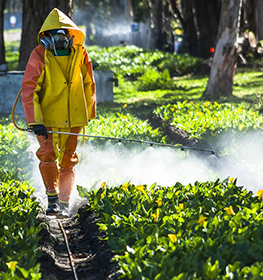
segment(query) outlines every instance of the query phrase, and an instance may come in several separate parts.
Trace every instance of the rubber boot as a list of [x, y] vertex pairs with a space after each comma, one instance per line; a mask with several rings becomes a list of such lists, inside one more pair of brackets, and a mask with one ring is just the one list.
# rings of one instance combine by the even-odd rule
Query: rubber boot
[[68, 218], [70, 217], [69, 210], [69, 203], [66, 203], [60, 202], [60, 210], [59, 217], [62, 218]]
[[56, 196], [48, 196], [48, 207], [46, 211], [46, 215], [58, 215], [60, 212], [60, 208], [59, 199], [58, 195], [54, 195]]

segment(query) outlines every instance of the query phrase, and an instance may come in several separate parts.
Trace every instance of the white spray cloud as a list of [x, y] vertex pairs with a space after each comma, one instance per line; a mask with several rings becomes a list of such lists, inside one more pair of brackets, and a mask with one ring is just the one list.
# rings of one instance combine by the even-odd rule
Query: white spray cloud
[[197, 179], [201, 179], [205, 177], [205, 173], [206, 167], [205, 162], [203, 162], [193, 155], [191, 158], [185, 156], [176, 149], [163, 147], [149, 147], [142, 151], [136, 153], [132, 152], [125, 148], [120, 154], [119, 150], [119, 145], [109, 145], [102, 149], [95, 149], [91, 146], [86, 148], [85, 153], [86, 157], [83, 164], [78, 167], [79, 184], [81, 185], [83, 178], [89, 178], [91, 185], [98, 181], [99, 186], [102, 182], [106, 181], [108, 185], [118, 185], [130, 181], [134, 184], [150, 184], [155, 183], [167, 186], [172, 185], [178, 181], [185, 183], [193, 182]]
[[[192, 184], [196, 181], [205, 182], [219, 178], [223, 180], [229, 177], [237, 178], [237, 184], [255, 193], [263, 187], [263, 137], [261, 133], [248, 133], [237, 137], [233, 134], [223, 134], [217, 144], [216, 151], [220, 151], [224, 150], [224, 156], [217, 156], [204, 152], [181, 151], [173, 148], [156, 146], [147, 148], [136, 153], [131, 151], [121, 143], [115, 144], [115, 142], [108, 143], [102, 148], [98, 148], [91, 144], [86, 144], [84, 152], [84, 161], [76, 166], [76, 175], [75, 184], [90, 189], [95, 186], [99, 188], [102, 182], [106, 182], [110, 186], [117, 186], [129, 181], [135, 185], [144, 184], [150, 185], [154, 183], [164, 186], [173, 186], [177, 181], [185, 185]], [[38, 168], [38, 160], [36, 159], [33, 170], [34, 182], [34, 186], [37, 194], [41, 199], [45, 198], [45, 191]], [[74, 203], [80, 199], [76, 188], [74, 188], [71, 201]], [[33, 141], [31, 147], [35, 152], [38, 144]], [[82, 151], [81, 145], [79, 145], [77, 151], [80, 159]]]
[[220, 160], [220, 165], [219, 172], [220, 178], [233, 177], [238, 178], [237, 183], [238, 185], [243, 186], [247, 189], [253, 191], [255, 194], [258, 190], [263, 189], [263, 135], [261, 131], [251, 132], [245, 134], [239, 135], [232, 134], [228, 133], [223, 134], [219, 142], [218, 150], [223, 150], [224, 146], [228, 152], [227, 156], [223, 156], [223, 160]]
[[137, 153], [132, 153], [126, 147], [120, 154], [118, 146], [123, 144], [111, 145], [109, 144], [102, 149], [97, 149], [90, 145], [86, 146], [84, 154], [85, 155], [83, 163], [77, 167], [78, 174], [76, 180], [77, 185], [90, 187], [97, 182], [98, 188], [102, 182], [106, 181], [109, 186], [120, 185], [130, 180], [134, 184], [145, 184], [149, 185], [155, 182], [160, 185], [167, 186], [171, 186], [178, 182], [185, 184], [192, 184], [196, 181], [202, 182], [219, 178], [223, 180], [228, 177], [237, 178], [237, 184], [256, 193], [258, 190], [263, 188], [263, 135], [259, 132], [248, 133], [236, 135], [231, 133], [224, 133], [217, 143], [215, 148], [216, 152], [223, 151], [217, 156], [204, 152], [181, 151], [177, 149], [155, 146], [146, 149]]

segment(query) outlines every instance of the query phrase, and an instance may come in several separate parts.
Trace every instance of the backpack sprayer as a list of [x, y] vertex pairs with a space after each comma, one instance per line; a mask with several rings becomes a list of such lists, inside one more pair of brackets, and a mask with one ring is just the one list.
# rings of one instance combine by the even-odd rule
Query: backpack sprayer
[[[95, 135], [80, 134], [76, 133], [64, 132], [51, 131], [47, 131], [47, 133], [56, 134], [60, 134], [69, 135], [80, 136], [84, 138], [82, 139], [89, 138], [95, 138], [107, 140], [112, 140], [120, 142], [125, 142], [123, 141], [129, 142], [133, 142], [150, 145], [151, 146], [158, 146], [169, 147], [179, 149], [183, 151], [186, 150], [192, 150], [196, 151], [207, 152], [214, 155], [215, 151], [210, 149], [206, 149], [193, 147], [181, 146], [170, 144], [159, 143], [157, 142], [146, 141], [135, 139], [129, 139], [123, 138], [111, 137]], [[12, 110], [12, 121], [15, 127], [20, 130], [23, 131], [30, 132], [34, 132], [33, 129], [27, 128], [21, 128], [16, 124], [14, 116], [16, 106], [22, 91], [21, 88], [17, 96], [14, 104]]]

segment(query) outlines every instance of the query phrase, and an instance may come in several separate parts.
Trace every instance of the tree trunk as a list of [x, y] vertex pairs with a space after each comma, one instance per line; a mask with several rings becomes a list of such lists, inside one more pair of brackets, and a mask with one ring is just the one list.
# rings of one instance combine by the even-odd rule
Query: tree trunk
[[212, 0], [195, 0], [196, 16], [199, 31], [198, 46], [198, 55], [204, 58], [208, 58], [210, 55], [210, 48], [215, 47], [216, 37], [218, 31], [220, 16], [220, 1], [216, 0], [210, 1]]
[[157, 2], [154, 13], [155, 15], [155, 28], [156, 44], [156, 48], [160, 50], [163, 50], [163, 14], [163, 8], [162, 1], [158, 0], [157, 1]]
[[0, 0], [0, 65], [5, 64], [6, 64], [5, 55], [4, 35], [4, 11], [7, 0]]
[[181, 0], [182, 8], [185, 25], [184, 28], [184, 42], [187, 42], [186, 48], [189, 53], [194, 56], [197, 56], [198, 51], [197, 38], [197, 33], [194, 16], [193, 9], [193, 0]]
[[242, 8], [241, 19], [240, 25], [240, 29], [243, 29], [243, 31], [249, 30], [255, 34], [256, 37], [257, 33], [256, 14], [257, 7], [256, 4], [257, 1], [255, 0], [251, 0], [247, 1], [243, 1], [245, 2]]
[[236, 65], [237, 57], [237, 38], [239, 27], [241, 6], [242, 4], [241, 0], [223, 0], [222, 4], [219, 28], [217, 38], [217, 42], [212, 64], [210, 72], [210, 75], [206, 90], [202, 96], [209, 99], [217, 99], [223, 96], [232, 96], [233, 82]]
[[258, 40], [262, 40], [263, 38], [263, 4], [262, 0], [256, 0], [256, 19], [257, 29], [257, 33], [255, 34]]
[[22, 32], [20, 48], [20, 54], [19, 59], [18, 70], [24, 70], [26, 66], [29, 57], [32, 51], [37, 45], [37, 36], [40, 29], [44, 21], [53, 8], [57, 7], [59, 9], [70, 17], [72, 17], [73, 9], [73, 0], [58, 0], [54, 1], [48, 0], [23, 0], [23, 12], [22, 19], [23, 23], [22, 28]]

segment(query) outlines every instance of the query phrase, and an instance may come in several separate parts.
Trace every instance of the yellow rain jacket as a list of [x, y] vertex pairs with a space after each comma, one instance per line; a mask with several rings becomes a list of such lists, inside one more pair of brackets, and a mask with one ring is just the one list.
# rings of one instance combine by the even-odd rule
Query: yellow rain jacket
[[83, 45], [85, 37], [83, 33], [74, 22], [58, 9], [54, 8], [47, 17], [40, 30], [38, 36], [38, 44], [42, 35], [44, 38], [44, 31], [55, 29], [68, 29], [70, 36], [75, 36], [71, 50], [67, 71], [69, 71], [68, 82], [51, 51], [46, 49], [40, 45], [34, 49], [28, 61], [22, 83], [22, 101], [28, 126], [36, 124], [42, 124], [48, 127], [68, 128], [88, 125], [89, 119], [95, 118], [96, 112], [96, 92], [95, 81], [93, 76], [92, 63], [86, 49]]

